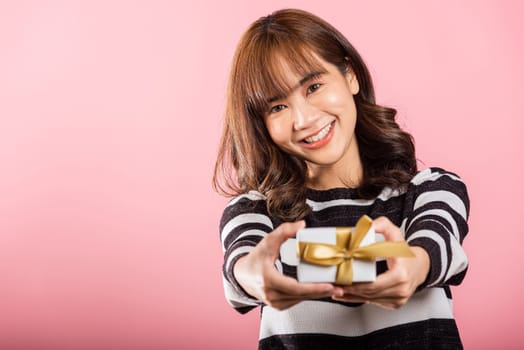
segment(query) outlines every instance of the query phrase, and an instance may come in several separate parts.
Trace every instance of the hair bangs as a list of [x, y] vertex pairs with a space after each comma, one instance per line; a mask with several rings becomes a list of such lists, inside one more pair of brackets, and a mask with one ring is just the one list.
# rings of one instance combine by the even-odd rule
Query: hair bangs
[[271, 102], [284, 98], [290, 94], [294, 88], [298, 86], [301, 79], [312, 74], [320, 74], [326, 71], [313, 49], [306, 44], [293, 38], [286, 40], [282, 40], [282, 38], [273, 37], [272, 40], [267, 39], [264, 49], [260, 50], [249, 62], [251, 67], [247, 70], [250, 74], [247, 75], [246, 84], [246, 100], [249, 106], [248, 108], [258, 116], [262, 116], [267, 113]]

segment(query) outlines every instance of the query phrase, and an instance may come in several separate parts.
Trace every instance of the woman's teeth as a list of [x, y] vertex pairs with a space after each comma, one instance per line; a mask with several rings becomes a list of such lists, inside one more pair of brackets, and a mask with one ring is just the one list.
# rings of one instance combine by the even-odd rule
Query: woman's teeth
[[303, 140], [307, 143], [317, 142], [318, 141], [325, 137], [327, 135], [331, 128], [332, 124], [331, 123], [329, 124], [317, 134], [313, 136], [309, 137]]

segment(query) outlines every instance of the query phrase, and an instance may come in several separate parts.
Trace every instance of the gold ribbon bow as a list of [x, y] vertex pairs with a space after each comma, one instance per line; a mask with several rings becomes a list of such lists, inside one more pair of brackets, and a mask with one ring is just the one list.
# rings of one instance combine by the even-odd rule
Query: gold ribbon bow
[[355, 227], [336, 227], [336, 245], [320, 243], [299, 242], [298, 249], [299, 256], [303, 261], [317, 265], [326, 266], [337, 266], [336, 284], [351, 284], [353, 278], [352, 263], [353, 259], [359, 259], [373, 261], [379, 257], [413, 257], [414, 255], [411, 251], [408, 244], [404, 241], [390, 242], [379, 242], [360, 247], [361, 242], [372, 225], [372, 219], [365, 214], [358, 221]]

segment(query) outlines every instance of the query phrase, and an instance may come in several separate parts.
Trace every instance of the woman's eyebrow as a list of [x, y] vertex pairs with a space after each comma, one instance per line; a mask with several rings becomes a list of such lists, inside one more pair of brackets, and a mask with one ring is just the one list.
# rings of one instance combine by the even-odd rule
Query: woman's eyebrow
[[[302, 77], [296, 85], [291, 88], [290, 92], [295, 90], [303, 86], [309, 82], [316, 79], [320, 77], [324, 72], [317, 71], [306, 74], [303, 78]], [[285, 97], [286, 96], [278, 95], [272, 97], [267, 100], [269, 104]]]
[[322, 72], [312, 72], [308, 74], [301, 79], [300, 80], [298, 86], [294, 87], [297, 88], [304, 85], [310, 81], [318, 78], [324, 73]]

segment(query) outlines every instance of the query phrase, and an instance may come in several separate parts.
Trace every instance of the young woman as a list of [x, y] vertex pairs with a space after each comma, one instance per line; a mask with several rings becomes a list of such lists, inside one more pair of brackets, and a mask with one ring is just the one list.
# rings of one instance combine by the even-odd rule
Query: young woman
[[[468, 230], [469, 202], [465, 185], [457, 175], [438, 168], [417, 169], [414, 147], [411, 135], [400, 129], [395, 120], [396, 110], [376, 104], [371, 77], [361, 57], [342, 34], [320, 18], [301, 10], [280, 10], [253, 23], [239, 42], [232, 66], [228, 91], [226, 118], [214, 176], [215, 187], [223, 193], [235, 195], [224, 211], [220, 226], [224, 257], [223, 270], [225, 293], [230, 305], [243, 314], [261, 304], [262, 314], [259, 346], [263, 349], [362, 349], [457, 349], [463, 348], [453, 316], [450, 285], [457, 285], [463, 280], [468, 264], [461, 244]], [[337, 226], [353, 226], [364, 213], [372, 217], [375, 230], [391, 241], [406, 240], [415, 258], [392, 258], [377, 263], [379, 274], [375, 282], [360, 283], [344, 286], [325, 283], [299, 283], [296, 279], [296, 266], [284, 265], [279, 258], [280, 245], [302, 227]]]

